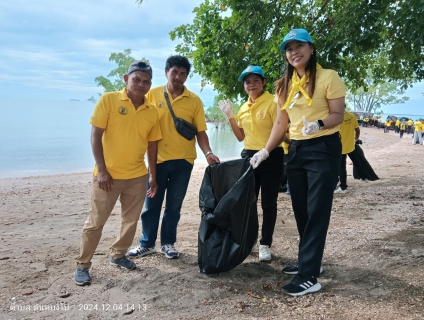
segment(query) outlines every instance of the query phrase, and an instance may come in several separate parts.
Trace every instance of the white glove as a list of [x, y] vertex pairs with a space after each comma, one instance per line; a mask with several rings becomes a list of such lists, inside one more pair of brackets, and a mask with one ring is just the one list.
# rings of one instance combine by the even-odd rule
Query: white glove
[[303, 136], [311, 135], [318, 131], [319, 130], [319, 126], [317, 122], [309, 122], [307, 121], [305, 116], [302, 116], [302, 118], [304, 126], [302, 129], [302, 132]]
[[218, 107], [223, 113], [227, 118], [228, 119], [232, 118], [234, 116], [233, 114], [233, 110], [231, 102], [228, 100], [222, 100], [218, 102]]
[[253, 169], [256, 169], [260, 164], [262, 162], [268, 158], [269, 156], [269, 154], [267, 150], [263, 148], [264, 149], [262, 149], [253, 155], [253, 156], [250, 160], [250, 164], [252, 165]]

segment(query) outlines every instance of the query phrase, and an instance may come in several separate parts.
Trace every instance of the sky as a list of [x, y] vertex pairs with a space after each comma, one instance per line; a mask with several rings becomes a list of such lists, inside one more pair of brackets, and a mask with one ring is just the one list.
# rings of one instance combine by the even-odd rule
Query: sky
[[[13, 1], [0, 1], [0, 99], [24, 98], [31, 99], [66, 100], [74, 99], [85, 100], [102, 92], [101, 88], [96, 86], [94, 78], [101, 75], [105, 76], [117, 66], [108, 60], [111, 53], [130, 48], [135, 59], [147, 58], [153, 67], [153, 86], [163, 85], [166, 81], [164, 74], [164, 66], [166, 58], [175, 52], [177, 41], [171, 41], [169, 32], [182, 24], [191, 23], [194, 17], [193, 9], [203, 1], [199, 0], [144, 0], [142, 5], [136, 4], [134, 0], [103, 0], [99, 1], [67, 0], [15, 0]], [[419, 83], [404, 93], [411, 98], [406, 104], [382, 107], [385, 113], [424, 114], [423, 101], [424, 83]], [[186, 86], [192, 91], [199, 95], [206, 107], [210, 107], [216, 94], [210, 85], [201, 90], [201, 76], [194, 75], [186, 81]]]

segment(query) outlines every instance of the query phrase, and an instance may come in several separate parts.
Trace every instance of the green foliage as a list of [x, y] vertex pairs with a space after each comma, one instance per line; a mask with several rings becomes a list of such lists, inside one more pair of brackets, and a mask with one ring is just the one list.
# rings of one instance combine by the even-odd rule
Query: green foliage
[[319, 62], [323, 67], [337, 70], [344, 79], [347, 86], [353, 89], [365, 87], [369, 69], [375, 82], [397, 81], [404, 89], [414, 81], [424, 79], [424, 37], [420, 34], [424, 27], [424, 0], [372, 0], [368, 1], [356, 0], [319, 0], [315, 1], [285, 0], [204, 0], [194, 11], [196, 15], [192, 23], [179, 26], [169, 34], [172, 40], [181, 39], [175, 50], [192, 59], [195, 72], [200, 74], [205, 84], [210, 83], [219, 92], [233, 99], [246, 95], [237, 81], [240, 72], [249, 64], [262, 65], [268, 80], [268, 90], [272, 89], [274, 81], [280, 77], [285, 64], [284, 54], [277, 49], [283, 37], [291, 27], [307, 29], [313, 38], [317, 48]]
[[[98, 87], [103, 87], [104, 92], [108, 92], [119, 91], [126, 87], [126, 85], [123, 78], [127, 71], [131, 63], [137, 59], [131, 56], [131, 49], [125, 49], [124, 52], [114, 53], [110, 54], [109, 61], [115, 62], [118, 66], [110, 72], [107, 77], [101, 76], [96, 77], [94, 81], [95, 81]], [[96, 102], [95, 98], [92, 96], [88, 101]], [[149, 63], [147, 59], [143, 58], [140, 60]], [[101, 96], [101, 94], [98, 95]]]
[[403, 103], [409, 100], [409, 97], [403, 96], [403, 90], [399, 88], [397, 84], [393, 82], [379, 83], [375, 83], [370, 78], [366, 78], [367, 90], [361, 87], [349, 93], [346, 98], [347, 102], [349, 102], [353, 108], [354, 111], [362, 111], [370, 113], [384, 112], [380, 109], [382, 105], [396, 104]]
[[[223, 98], [222, 95], [219, 95], [214, 98], [214, 102], [213, 106], [206, 109], [205, 114], [206, 118], [216, 124], [219, 123], [223, 124], [227, 124], [228, 123], [228, 119], [226, 117], [218, 107], [218, 101], [219, 101]], [[232, 102], [233, 104], [233, 110], [234, 114], [237, 114], [241, 106], [236, 103]]]

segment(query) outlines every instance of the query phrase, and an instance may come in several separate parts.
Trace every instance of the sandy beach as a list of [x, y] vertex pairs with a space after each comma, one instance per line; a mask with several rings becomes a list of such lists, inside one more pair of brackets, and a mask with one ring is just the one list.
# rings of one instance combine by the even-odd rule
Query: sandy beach
[[[279, 210], [272, 249], [273, 258], [270, 263], [259, 263], [257, 249], [238, 267], [227, 273], [208, 275], [201, 274], [197, 265], [197, 232], [200, 221], [198, 202], [199, 189], [206, 164], [195, 164], [188, 192], [183, 205], [176, 246], [180, 252], [180, 259], [171, 260], [158, 253], [134, 260], [138, 264], [135, 271], [124, 271], [109, 265], [109, 247], [115, 239], [120, 219], [119, 203], [115, 208], [103, 231], [102, 239], [94, 257], [91, 272], [93, 284], [81, 288], [73, 283], [74, 261], [78, 255], [81, 231], [88, 212], [91, 190], [91, 173], [0, 179], [0, 232], [2, 245], [0, 249], [0, 319], [211, 319], [424, 319], [424, 146], [411, 144], [411, 135], [404, 135], [403, 140], [392, 131], [387, 134], [375, 128], [361, 128], [362, 147], [368, 160], [381, 180], [373, 182], [364, 182], [352, 179], [352, 165], [348, 166], [348, 193], [335, 196], [331, 221], [322, 265], [325, 270], [319, 280], [323, 287], [321, 292], [296, 298], [279, 293], [280, 286], [290, 281], [291, 277], [280, 272], [283, 267], [296, 261], [298, 236], [289, 196], [281, 192], [278, 201]], [[140, 224], [133, 245], [141, 235]], [[262, 218], [259, 206], [260, 222]]]

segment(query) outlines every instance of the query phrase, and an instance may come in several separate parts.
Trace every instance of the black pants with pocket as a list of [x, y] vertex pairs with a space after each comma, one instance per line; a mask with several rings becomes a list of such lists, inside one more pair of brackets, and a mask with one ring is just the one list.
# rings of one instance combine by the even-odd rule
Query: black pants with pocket
[[334, 192], [336, 185], [341, 159], [341, 144], [339, 132], [331, 135], [305, 140], [293, 140], [289, 147], [289, 152], [286, 166], [292, 204], [300, 238], [298, 255], [299, 273], [304, 276], [319, 276], [321, 264], [331, 212]]
[[[274, 230], [277, 217], [277, 201], [283, 170], [284, 152], [282, 147], [278, 147], [270, 152], [269, 157], [258, 166], [255, 170], [255, 191], [258, 197], [260, 189], [261, 191], [261, 205], [263, 213], [262, 232], [260, 243], [262, 245], [267, 245], [271, 247]], [[251, 158], [258, 150], [243, 150], [242, 155], [243, 158]]]

